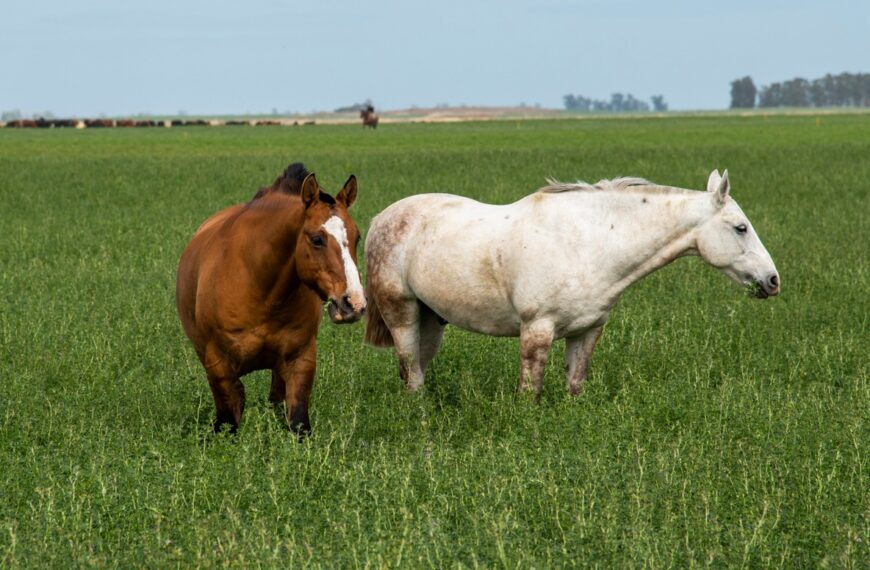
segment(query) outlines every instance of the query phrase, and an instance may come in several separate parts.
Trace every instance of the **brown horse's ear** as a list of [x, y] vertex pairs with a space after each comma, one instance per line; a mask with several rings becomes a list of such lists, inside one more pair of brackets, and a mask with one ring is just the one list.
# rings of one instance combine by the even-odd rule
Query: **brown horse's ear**
[[304, 206], [307, 208], [313, 203], [318, 195], [319, 190], [319, 186], [314, 173], [311, 173], [306, 176], [302, 184], [300, 195]]
[[357, 194], [357, 181], [355, 175], [351, 175], [346, 182], [344, 186], [337, 196], [336, 199], [348, 209], [355, 201]]

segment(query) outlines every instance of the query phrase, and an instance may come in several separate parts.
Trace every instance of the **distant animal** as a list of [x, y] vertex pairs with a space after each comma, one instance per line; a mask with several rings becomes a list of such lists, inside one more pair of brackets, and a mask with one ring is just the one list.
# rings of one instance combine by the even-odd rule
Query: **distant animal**
[[363, 127], [369, 126], [373, 129], [377, 128], [379, 120], [379, 116], [374, 112], [374, 108], [372, 105], [368, 105], [368, 106], [360, 111], [360, 116], [363, 122]]
[[86, 119], [85, 124], [87, 128], [107, 128], [116, 126], [114, 120], [108, 119]]
[[745, 214], [731, 197], [728, 174], [713, 171], [708, 178], [707, 193], [658, 185], [643, 179], [623, 178], [591, 184], [553, 182], [511, 205], [490, 205], [450, 194], [422, 194], [399, 200], [374, 218], [365, 242], [368, 310], [365, 341], [375, 346], [394, 347], [399, 359], [400, 375], [411, 391], [423, 385], [426, 368], [438, 350], [446, 323], [488, 335], [520, 337], [520, 391], [533, 389], [539, 400], [545, 365], [553, 340], [566, 338], [567, 388], [572, 395], [580, 392], [587, 375], [589, 361], [613, 306], [628, 286], [680, 256], [697, 255], [735, 281], [748, 286], [760, 299], [779, 294], [781, 282], [773, 262]]
[[196, 232], [181, 257], [177, 274], [176, 299], [180, 320], [206, 372], [216, 408], [215, 430], [228, 423], [232, 432], [239, 428], [246, 396], [240, 377], [254, 370], [272, 370], [270, 402], [285, 402], [288, 426], [301, 436], [310, 432], [309, 399], [315, 377], [316, 357], [316, 337], [322, 314], [322, 303], [329, 302], [328, 313], [333, 323], [352, 323], [361, 318], [367, 306], [357, 266], [357, 247], [361, 234], [347, 211], [357, 198], [357, 179], [352, 174], [335, 198], [321, 190], [313, 173], [309, 173], [301, 163], [293, 163], [269, 187], [259, 190], [250, 202], [229, 207], [208, 218]]

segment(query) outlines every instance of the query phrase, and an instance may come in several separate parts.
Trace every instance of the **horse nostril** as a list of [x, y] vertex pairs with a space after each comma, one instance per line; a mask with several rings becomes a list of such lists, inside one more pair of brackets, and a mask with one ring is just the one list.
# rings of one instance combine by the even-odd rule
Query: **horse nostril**
[[779, 284], [779, 280], [778, 276], [775, 274], [769, 278], [769, 283], [772, 288], [776, 288]]

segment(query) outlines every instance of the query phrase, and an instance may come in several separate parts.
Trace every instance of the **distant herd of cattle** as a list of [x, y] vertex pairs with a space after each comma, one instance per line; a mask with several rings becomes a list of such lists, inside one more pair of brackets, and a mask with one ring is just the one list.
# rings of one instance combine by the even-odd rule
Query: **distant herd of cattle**
[[9, 121], [5, 123], [0, 122], [0, 127], [15, 128], [75, 128], [79, 129], [90, 128], [137, 127], [165, 127], [198, 126], [283, 126], [310, 125], [316, 123], [312, 120], [304, 121], [283, 122], [276, 120], [204, 120], [198, 119], [182, 120], [178, 119], [170, 120], [144, 120], [122, 119], [39, 119], [21, 119]]

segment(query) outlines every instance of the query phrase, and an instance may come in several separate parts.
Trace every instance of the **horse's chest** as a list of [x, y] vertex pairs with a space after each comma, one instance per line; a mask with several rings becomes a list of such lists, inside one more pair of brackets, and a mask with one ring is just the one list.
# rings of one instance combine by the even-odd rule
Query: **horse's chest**
[[316, 333], [316, 328], [313, 332], [307, 327], [303, 330], [288, 323], [269, 323], [254, 328], [241, 331], [229, 331], [225, 333], [227, 351], [243, 372], [264, 369], [271, 369], [287, 355], [291, 355], [307, 344]]

